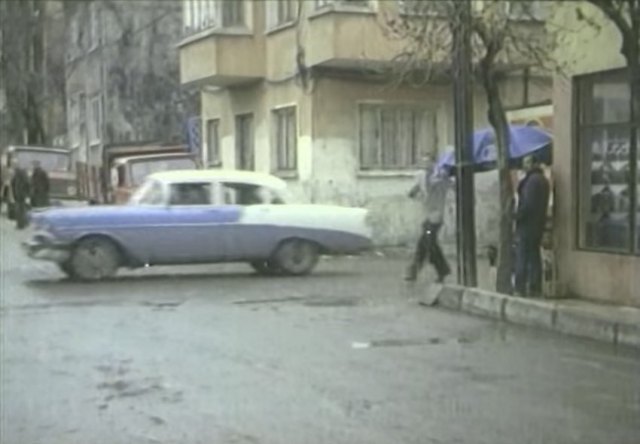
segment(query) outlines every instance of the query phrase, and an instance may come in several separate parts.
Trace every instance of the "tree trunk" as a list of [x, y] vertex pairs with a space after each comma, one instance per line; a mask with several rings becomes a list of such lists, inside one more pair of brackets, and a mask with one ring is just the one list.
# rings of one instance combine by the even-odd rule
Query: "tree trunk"
[[510, 140], [509, 125], [499, 91], [497, 81], [492, 71], [485, 67], [483, 71], [483, 86], [485, 90], [488, 102], [488, 119], [495, 133], [498, 156], [498, 161], [500, 210], [499, 233], [498, 260], [496, 290], [501, 293], [512, 294], [512, 258], [513, 236], [513, 189], [509, 165], [509, 150]]

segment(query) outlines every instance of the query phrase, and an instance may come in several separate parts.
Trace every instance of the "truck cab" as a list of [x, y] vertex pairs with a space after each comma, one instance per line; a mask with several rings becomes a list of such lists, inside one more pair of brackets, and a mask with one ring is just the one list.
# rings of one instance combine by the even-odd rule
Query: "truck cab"
[[130, 197], [133, 193], [144, 181], [148, 175], [158, 172], [165, 171], [189, 169], [194, 169], [198, 168], [198, 164], [194, 156], [188, 153], [171, 153], [167, 154], [148, 154], [135, 156], [121, 157], [115, 159], [110, 171], [110, 187], [112, 191], [113, 203], [118, 204], [124, 204], [128, 202]]

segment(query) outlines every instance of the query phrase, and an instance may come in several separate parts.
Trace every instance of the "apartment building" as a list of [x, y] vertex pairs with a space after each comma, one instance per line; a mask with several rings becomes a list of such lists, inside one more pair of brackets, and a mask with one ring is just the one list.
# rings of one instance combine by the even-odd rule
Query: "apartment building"
[[[421, 208], [406, 197], [422, 157], [453, 144], [453, 105], [450, 79], [444, 77], [422, 86], [394, 85], [385, 74], [404, 46], [403, 42], [388, 38], [380, 19], [383, 12], [400, 13], [408, 2], [392, 0], [298, 0], [266, 1], [185, 0], [183, 16], [184, 35], [180, 45], [180, 76], [183, 86], [201, 91], [203, 162], [210, 167], [249, 169], [272, 173], [286, 179], [299, 201], [364, 206], [372, 210], [377, 244], [396, 244], [412, 242], [421, 217]], [[504, 78], [504, 100], [512, 109], [549, 104], [551, 89], [548, 79], [533, 81], [518, 73]], [[490, 174], [478, 178], [478, 227], [481, 242], [497, 236], [497, 178]], [[474, 96], [476, 127], [486, 126], [486, 101], [479, 89]], [[454, 240], [454, 203], [448, 209], [449, 223], [444, 234], [446, 239]]]

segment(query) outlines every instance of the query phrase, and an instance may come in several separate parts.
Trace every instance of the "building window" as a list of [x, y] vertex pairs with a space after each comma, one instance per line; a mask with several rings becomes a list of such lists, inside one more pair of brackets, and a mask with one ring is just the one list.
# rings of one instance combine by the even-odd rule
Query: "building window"
[[244, 25], [244, 4], [242, 0], [221, 0], [222, 16], [222, 26], [226, 27], [239, 26]]
[[229, 27], [245, 25], [244, 16], [244, 0], [183, 0], [183, 22], [185, 35], [208, 28], [223, 27]]
[[267, 28], [273, 28], [285, 24], [291, 23], [295, 21], [297, 16], [297, 10], [298, 0], [272, 0], [267, 3], [268, 13], [268, 19]]
[[219, 131], [219, 119], [211, 119], [206, 121], [206, 131], [207, 153], [207, 158], [206, 160], [209, 167], [221, 166], [220, 146]]
[[88, 36], [89, 42], [89, 49], [90, 51], [98, 47], [100, 42], [99, 25], [99, 14], [98, 7], [97, 3], [93, 2], [89, 4], [89, 20], [88, 24], [89, 28]]
[[369, 7], [369, 0], [315, 0], [315, 4], [318, 9], [329, 5], [344, 6]]
[[360, 164], [362, 170], [383, 169], [401, 169], [416, 168], [422, 155], [437, 148], [436, 121], [436, 113], [415, 106], [397, 105], [377, 105], [362, 104], [359, 109], [359, 142]]
[[281, 108], [273, 111], [274, 144], [275, 162], [277, 171], [295, 171], [297, 168], [297, 136], [296, 109], [294, 105], [291, 107]]
[[77, 147], [80, 144], [78, 127], [79, 123], [79, 115], [78, 100], [72, 97], [69, 101], [69, 112], [68, 110], [69, 117], [70, 137], [70, 142], [73, 147]]
[[99, 143], [101, 136], [102, 115], [101, 96], [97, 95], [91, 99], [90, 111], [89, 130], [89, 139], [91, 144]]
[[[640, 124], [631, 115], [630, 87], [627, 69], [622, 69], [576, 78], [577, 160], [578, 192], [579, 200], [577, 221], [579, 237], [578, 242], [580, 248], [625, 253], [640, 253], [640, 178], [637, 149]], [[634, 227], [631, 220], [634, 213], [636, 221]], [[637, 174], [631, 174], [635, 164]], [[634, 189], [636, 197], [632, 198]]]

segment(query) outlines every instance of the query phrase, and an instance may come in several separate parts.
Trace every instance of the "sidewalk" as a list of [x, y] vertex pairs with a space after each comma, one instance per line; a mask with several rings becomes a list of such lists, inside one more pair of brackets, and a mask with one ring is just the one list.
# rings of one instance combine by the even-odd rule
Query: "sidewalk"
[[479, 289], [472, 289], [451, 285], [442, 286], [432, 285], [427, 288], [427, 293], [421, 302], [425, 305], [435, 305], [476, 315], [485, 316], [512, 323], [540, 327], [561, 333], [607, 342], [612, 344], [640, 348], [640, 308], [610, 305], [575, 299], [534, 299], [514, 297]]

